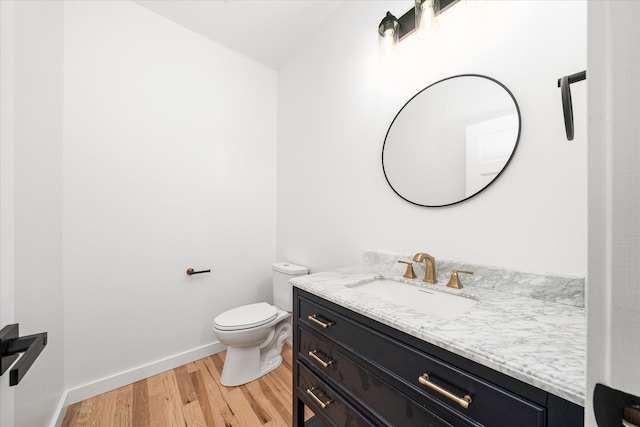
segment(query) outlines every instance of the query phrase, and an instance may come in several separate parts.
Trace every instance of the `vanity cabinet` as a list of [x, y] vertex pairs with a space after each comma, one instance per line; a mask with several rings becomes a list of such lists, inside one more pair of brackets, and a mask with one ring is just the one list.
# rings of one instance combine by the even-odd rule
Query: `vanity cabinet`
[[298, 288], [294, 288], [294, 353], [293, 360], [294, 392], [293, 427], [304, 426], [304, 404], [311, 408], [319, 422], [327, 426], [417, 426], [558, 427], [583, 426], [583, 408], [529, 385], [318, 297]]

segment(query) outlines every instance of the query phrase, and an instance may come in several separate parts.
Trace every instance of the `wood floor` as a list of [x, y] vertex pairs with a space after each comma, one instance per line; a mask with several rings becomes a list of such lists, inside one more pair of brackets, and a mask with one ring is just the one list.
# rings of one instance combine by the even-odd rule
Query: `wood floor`
[[[220, 377], [226, 352], [222, 352], [135, 383], [71, 405], [68, 409], [63, 422], [63, 427], [83, 427], [87, 426], [108, 427], [145, 427], [149, 426], [166, 427], [182, 426], [225, 427], [291, 426], [292, 414], [292, 400], [291, 347], [287, 343], [283, 350], [283, 363], [277, 369], [255, 381], [238, 387], [225, 387], [220, 384]], [[310, 411], [305, 418], [312, 416]]]

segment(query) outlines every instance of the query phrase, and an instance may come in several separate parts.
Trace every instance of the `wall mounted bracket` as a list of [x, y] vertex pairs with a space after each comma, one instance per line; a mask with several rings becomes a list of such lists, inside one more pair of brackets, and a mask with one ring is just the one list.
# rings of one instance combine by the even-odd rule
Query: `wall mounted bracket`
[[18, 384], [47, 344], [47, 332], [21, 337], [19, 337], [19, 324], [6, 325], [1, 331], [0, 329], [0, 375], [4, 374], [13, 364], [18, 358], [20, 353], [24, 353], [10, 371], [10, 386], [14, 386]]
[[574, 136], [574, 126], [572, 102], [570, 84], [581, 81], [586, 79], [586, 70], [584, 71], [567, 76], [558, 79], [558, 86], [561, 90], [562, 104], [566, 135], [569, 141], [573, 140]]

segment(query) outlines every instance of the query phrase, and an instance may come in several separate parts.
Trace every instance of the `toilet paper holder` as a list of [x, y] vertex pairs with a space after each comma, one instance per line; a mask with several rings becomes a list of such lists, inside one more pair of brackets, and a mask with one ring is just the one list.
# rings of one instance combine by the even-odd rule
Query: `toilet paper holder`
[[186, 274], [188, 275], [192, 275], [204, 273], [210, 273], [211, 271], [210, 269], [206, 270], [198, 271], [196, 271], [191, 267], [186, 270]]

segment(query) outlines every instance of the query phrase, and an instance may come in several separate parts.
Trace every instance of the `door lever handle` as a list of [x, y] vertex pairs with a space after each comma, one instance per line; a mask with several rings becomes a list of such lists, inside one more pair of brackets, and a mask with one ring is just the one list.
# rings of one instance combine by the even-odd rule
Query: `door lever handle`
[[5, 327], [0, 330], [0, 375], [4, 374], [19, 356], [20, 353], [24, 353], [10, 371], [10, 386], [14, 386], [18, 384], [47, 344], [47, 332], [21, 337], [19, 337], [19, 324], [12, 324]]

